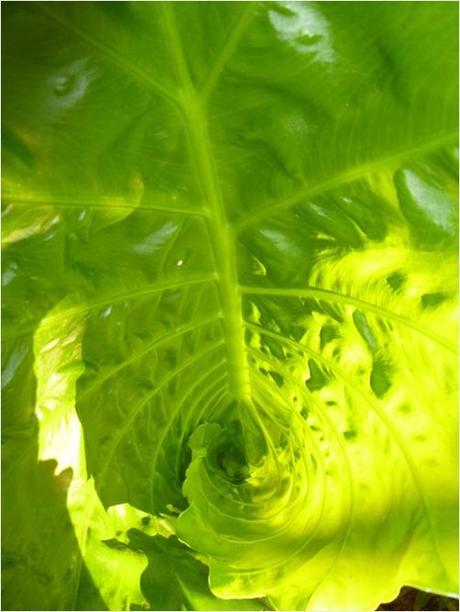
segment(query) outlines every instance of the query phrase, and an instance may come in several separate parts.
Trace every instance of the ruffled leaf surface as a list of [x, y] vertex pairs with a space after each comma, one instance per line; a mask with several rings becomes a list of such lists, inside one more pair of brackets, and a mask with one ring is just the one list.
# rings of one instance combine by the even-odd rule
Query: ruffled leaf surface
[[[250, 2], [17, 2], [3, 4], [4, 147], [3, 224], [3, 427], [6, 440], [3, 517], [7, 603], [13, 609], [187, 609], [372, 610], [408, 585], [447, 595], [457, 593], [458, 524], [456, 303], [457, 283], [457, 7], [456, 3]], [[64, 570], [59, 554], [72, 561]]]

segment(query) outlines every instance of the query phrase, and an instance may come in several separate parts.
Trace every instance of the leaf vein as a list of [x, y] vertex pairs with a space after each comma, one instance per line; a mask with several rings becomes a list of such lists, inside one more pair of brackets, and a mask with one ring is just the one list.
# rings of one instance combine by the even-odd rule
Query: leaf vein
[[[217, 277], [213, 274], [186, 279], [186, 278], [168, 283], [164, 283], [154, 284], [132, 291], [109, 296], [103, 300], [70, 308], [58, 313], [48, 315], [46, 319], [46, 326], [50, 323], [54, 324], [60, 321], [64, 321], [69, 318], [81, 314], [85, 314], [89, 311], [128, 300], [134, 300], [157, 293], [196, 284], [202, 284], [215, 281]], [[32, 323], [13, 334], [8, 335], [4, 334], [2, 338], [2, 342], [8, 342], [36, 330], [36, 323]]]
[[404, 316], [390, 311], [382, 306], [368, 302], [359, 298], [340, 293], [334, 290], [323, 289], [315, 287], [308, 287], [304, 289], [286, 288], [273, 288], [242, 286], [241, 290], [243, 293], [255, 295], [276, 295], [288, 297], [309, 297], [336, 303], [341, 303], [353, 305], [359, 309], [371, 312], [381, 317], [395, 322], [412, 329], [432, 341], [447, 349], [456, 353], [457, 351], [456, 347], [446, 340], [437, 334], [421, 326], [416, 322], [411, 320]]
[[89, 36], [75, 25], [57, 15], [47, 2], [45, 6], [42, 2], [36, 6], [51, 19], [76, 36], [89, 46], [106, 56], [115, 66], [145, 85], [165, 99], [177, 106], [177, 99], [170, 90], [147, 73], [138, 66], [128, 61], [113, 48], [107, 45], [102, 41]]
[[304, 187], [287, 197], [264, 208], [258, 209], [244, 217], [241, 221], [237, 221], [234, 225], [235, 232], [240, 233], [255, 223], [265, 220], [277, 213], [298, 204], [304, 199], [320, 195], [343, 185], [363, 178], [368, 175], [398, 163], [403, 163], [414, 157], [418, 156], [445, 145], [454, 143], [457, 137], [457, 133], [450, 133], [430, 140], [426, 142], [419, 143], [405, 150], [388, 157], [378, 159], [346, 169], [334, 176]]
[[203, 101], [207, 99], [216, 85], [229, 59], [236, 49], [238, 44], [253, 16], [255, 2], [250, 1], [245, 3], [245, 5], [235, 22], [231, 27], [230, 31], [218, 57], [214, 64], [206, 76], [199, 93]]

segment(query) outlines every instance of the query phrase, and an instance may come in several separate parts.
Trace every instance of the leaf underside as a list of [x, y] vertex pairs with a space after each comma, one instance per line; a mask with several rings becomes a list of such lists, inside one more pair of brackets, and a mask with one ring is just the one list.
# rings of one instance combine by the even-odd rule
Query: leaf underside
[[447, 595], [457, 593], [457, 360], [456, 356], [457, 232], [457, 3], [440, 2], [121, 2], [3, 3], [3, 427], [4, 441], [3, 584], [5, 609], [373, 610], [408, 585]]

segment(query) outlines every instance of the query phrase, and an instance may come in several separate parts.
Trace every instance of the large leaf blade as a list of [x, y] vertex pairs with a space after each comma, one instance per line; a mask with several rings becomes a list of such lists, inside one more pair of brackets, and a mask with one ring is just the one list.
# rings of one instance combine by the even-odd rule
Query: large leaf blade
[[[450, 594], [456, 590], [456, 539], [455, 332], [456, 255], [455, 166], [450, 149], [456, 135], [455, 6], [446, 4], [270, 3], [105, 3], [44, 3], [32, 8], [18, 2], [8, 15], [6, 77], [12, 88], [7, 98], [6, 247], [6, 399], [31, 378], [31, 359], [39, 373], [41, 325], [55, 326], [57, 346], [65, 340], [61, 325], [76, 315], [85, 316], [75, 402], [84, 433], [87, 465], [105, 506], [127, 502], [145, 512], [179, 514], [179, 536], [207, 557], [213, 591], [223, 598], [268, 596], [276, 606], [284, 609], [370, 608], [393, 596], [404, 582]], [[14, 426], [26, 417], [12, 400], [8, 417]], [[64, 365], [50, 360], [47, 375]], [[28, 41], [19, 52], [16, 40]]]

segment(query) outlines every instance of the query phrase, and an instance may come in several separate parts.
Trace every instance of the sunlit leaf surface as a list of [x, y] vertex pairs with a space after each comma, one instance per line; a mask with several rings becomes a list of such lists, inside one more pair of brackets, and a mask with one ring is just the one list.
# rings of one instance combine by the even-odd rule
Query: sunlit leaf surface
[[409, 585], [447, 595], [457, 592], [457, 211], [457, 4], [444, 2], [42, 2], [3, 2], [3, 257], [4, 609], [373, 610]]

